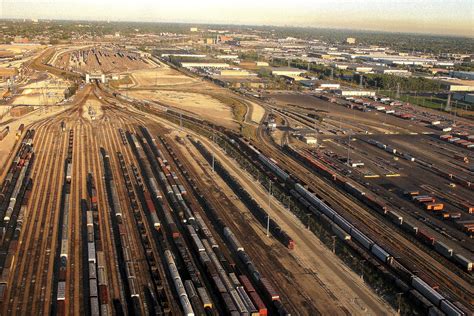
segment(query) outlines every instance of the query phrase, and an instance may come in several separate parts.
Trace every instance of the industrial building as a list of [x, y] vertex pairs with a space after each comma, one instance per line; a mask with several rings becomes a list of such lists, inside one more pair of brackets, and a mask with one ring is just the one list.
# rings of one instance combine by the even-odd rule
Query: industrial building
[[277, 68], [273, 68], [272, 71], [272, 75], [275, 76], [290, 76], [288, 77], [294, 76], [298, 76], [304, 73], [306, 73], [306, 70], [302, 70], [297, 68], [285, 67], [279, 67]]
[[349, 37], [346, 39], [346, 43], [349, 44], [351, 44], [352, 45], [356, 43], [356, 39], [351, 37]]
[[253, 74], [246, 70], [240, 69], [226, 69], [218, 71], [218, 74], [221, 76], [246, 76], [255, 75], [257, 74]]
[[320, 83], [318, 86], [319, 89], [324, 90], [335, 90], [340, 89], [340, 84], [338, 83]]
[[350, 96], [367, 97], [371, 97], [376, 95], [375, 91], [363, 90], [352, 90], [338, 89], [340, 90], [336, 90], [336, 94], [343, 96]]
[[469, 80], [474, 80], [474, 72], [460, 71], [451, 71], [450, 73], [451, 77], [460, 79]]
[[408, 77], [412, 75], [413, 74], [409, 71], [405, 69], [399, 69], [395, 68], [391, 69], [382, 67], [380, 68], [375, 69], [375, 73], [390, 75], [394, 75], [404, 77]]
[[304, 135], [303, 140], [307, 145], [317, 145], [317, 139], [315, 137], [311, 136], [305, 136]]
[[369, 66], [359, 65], [349, 65], [348, 69], [352, 70], [356, 72], [363, 73], [368, 73], [372, 72], [373, 68], [374, 67]]
[[455, 79], [451, 80], [442, 80], [440, 81], [443, 89], [454, 92], [470, 92], [474, 91], [474, 81], [470, 80], [466, 80]]
[[181, 66], [185, 68], [230, 68], [230, 65], [226, 63], [209, 63], [201, 62], [203, 63], [195, 62], [184, 62], [180, 64], [182, 65]]

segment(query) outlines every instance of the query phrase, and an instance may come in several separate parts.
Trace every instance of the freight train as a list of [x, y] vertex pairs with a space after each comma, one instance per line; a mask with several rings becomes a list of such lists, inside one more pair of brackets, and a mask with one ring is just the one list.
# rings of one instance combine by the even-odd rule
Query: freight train
[[[389, 209], [387, 205], [377, 199], [371, 194], [363, 191], [350, 182], [344, 177], [337, 174], [325, 166], [320, 162], [300, 152], [296, 151], [287, 145], [285, 149], [288, 153], [304, 163], [311, 168], [362, 202], [380, 214], [389, 218], [397, 226], [413, 235], [422, 242], [426, 244], [446, 258], [451, 260], [468, 272], [472, 271], [473, 262], [461, 254], [449, 250], [450, 248], [425, 231], [421, 230], [418, 226], [394, 211]], [[286, 176], [281, 174], [282, 170], [278, 167], [278, 171], [274, 171], [281, 179]], [[277, 166], [270, 160], [267, 166], [276, 169]], [[423, 199], [418, 195], [412, 199]], [[427, 201], [434, 201], [430, 196]]]
[[[349, 235], [364, 248], [375, 256], [378, 260], [389, 265], [393, 265], [402, 266], [391, 254], [355, 227], [347, 220], [297, 181], [295, 177], [285, 171], [269, 158], [264, 155], [251, 145], [240, 139], [240, 144], [244, 145], [251, 150], [261, 163], [277, 175], [282, 182], [290, 189], [290, 193], [303, 205], [318, 218], [323, 214], [344, 230]], [[416, 275], [410, 274], [409, 282], [413, 288], [418, 291], [432, 303], [448, 315], [465, 315], [462, 311], [451, 302], [427, 284]], [[399, 216], [393, 216], [399, 220]]]
[[30, 197], [33, 183], [29, 175], [35, 158], [32, 146], [32, 142], [34, 134], [34, 130], [28, 130], [14, 158], [13, 162], [10, 166], [6, 177], [0, 188], [0, 218], [3, 218], [2, 228], [0, 234], [2, 246], [0, 253], [0, 304], [4, 301], [15, 258], [18, 245], [18, 241], [22, 228], [27, 205]]
[[[202, 265], [224, 306], [225, 312], [229, 314], [254, 315], [266, 315], [267, 310], [260, 296], [255, 292], [246, 292], [239, 281], [234, 269], [225, 258], [209, 228], [199, 213], [190, 209], [191, 214], [183, 223], [185, 235], [189, 236], [191, 248], [195, 250]], [[183, 185], [178, 183], [179, 176], [171, 171], [171, 167], [157, 147], [153, 137], [147, 130], [142, 130], [154, 155], [147, 155], [159, 161], [160, 172], [167, 175], [159, 177], [162, 185], [166, 187], [175, 181], [175, 189], [168, 189], [176, 196], [179, 192], [183, 197], [187, 195]], [[229, 238], [233, 240], [234, 244], [238, 242], [231, 230], [225, 226], [213, 208], [199, 192], [198, 188], [192, 184], [192, 179], [186, 171], [181, 169], [184, 176], [196, 194], [205, 212], [217, 223], [218, 229], [223, 235], [225, 242], [232, 243]], [[195, 308], [196, 297], [190, 283], [187, 279], [184, 283], [192, 307]], [[206, 296], [204, 287], [197, 287], [198, 296], [202, 300], [204, 308], [209, 308], [212, 304]], [[174, 152], [164, 138], [159, 138], [178, 166], [182, 169], [182, 165]], [[280, 311], [283, 316], [287, 314], [285, 308], [281, 306]], [[255, 266], [251, 260], [251, 271], [256, 271]], [[182, 236], [173, 236], [175, 241], [179, 241]], [[238, 254], [234, 251], [235, 255], [238, 259]], [[244, 249], [240, 244], [239, 249]], [[234, 246], [230, 245], [231, 251]], [[142, 144], [145, 150], [146, 145]]]
[[[294, 249], [295, 243], [291, 237], [272, 219], [271, 219], [269, 215], [252, 197], [226, 169], [222, 166], [220, 162], [215, 160], [214, 165], [215, 169], [234, 191], [239, 196], [242, 201], [261, 224], [265, 227], [268, 225], [269, 230], [276, 239], [290, 249]], [[212, 156], [202, 144], [198, 140], [197, 142], [193, 141], [193, 143], [208, 161], [210, 164], [212, 160]]]

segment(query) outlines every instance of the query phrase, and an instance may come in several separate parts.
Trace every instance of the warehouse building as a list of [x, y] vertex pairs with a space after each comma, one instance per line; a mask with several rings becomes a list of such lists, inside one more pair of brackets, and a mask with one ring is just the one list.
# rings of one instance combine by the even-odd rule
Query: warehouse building
[[272, 71], [272, 75], [275, 76], [287, 76], [291, 77], [292, 76], [299, 76], [304, 73], [306, 73], [306, 70], [302, 70], [297, 68], [285, 67], [279, 67], [277, 68], [273, 68]]
[[226, 68], [230, 68], [230, 65], [226, 63], [208, 63], [190, 62], [185, 62], [181, 63], [181, 66], [185, 68]]
[[217, 59], [232, 60], [238, 60], [239, 58], [239, 56], [237, 55], [217, 55], [216, 57]]
[[350, 96], [367, 97], [371, 97], [376, 95], [375, 91], [363, 90], [352, 90], [338, 89], [340, 90], [336, 90], [336, 94], [340, 95], [341, 96]]
[[393, 68], [393, 69], [381, 67], [381, 68], [374, 69], [376, 73], [388, 75], [392, 75], [404, 77], [408, 77], [412, 75], [413, 74], [409, 71], [405, 69], [401, 69]]
[[351, 37], [349, 37], [346, 39], [346, 43], [352, 45], [356, 43], [356, 39]]
[[460, 79], [469, 80], [474, 80], [474, 72], [460, 71], [454, 71], [450, 72], [451, 77]]
[[359, 65], [349, 65], [348, 69], [352, 70], [356, 72], [363, 73], [368, 73], [372, 72], [373, 68], [374, 67], [369, 66]]
[[257, 74], [253, 74], [246, 70], [240, 69], [225, 69], [218, 71], [218, 73], [221, 76], [246, 76], [255, 75]]
[[447, 90], [453, 92], [473, 92], [474, 90], [474, 81], [472, 80], [466, 80], [452, 79], [450, 80], [441, 80], [441, 85], [444, 90]]
[[474, 94], [472, 93], [454, 93], [453, 95], [453, 99], [455, 100], [462, 101], [467, 103], [474, 104]]

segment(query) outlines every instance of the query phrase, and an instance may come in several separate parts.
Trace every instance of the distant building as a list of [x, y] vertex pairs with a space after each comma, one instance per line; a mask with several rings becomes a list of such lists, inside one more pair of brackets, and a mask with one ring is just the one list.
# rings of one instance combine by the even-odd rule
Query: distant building
[[319, 89], [326, 90], [335, 90], [340, 89], [340, 84], [336, 83], [320, 83], [319, 85]]
[[181, 53], [164, 53], [160, 55], [162, 56], [160, 57], [167, 57], [171, 56], [175, 57], [192, 58], [205, 58], [208, 56], [203, 54], [199, 54]]
[[453, 95], [453, 99], [456, 100], [463, 101], [467, 103], [474, 104], [474, 94], [472, 93], [454, 93]]
[[213, 38], [206, 38], [206, 44], [211, 45], [211, 44], [215, 44], [215, 39]]
[[273, 68], [272, 71], [272, 75], [277, 76], [298, 76], [304, 73], [306, 73], [306, 70], [302, 70], [297, 68], [285, 67], [280, 67], [276, 68]]
[[340, 89], [336, 91], [336, 94], [343, 96], [354, 96], [365, 97], [376, 96], [375, 91], [363, 90], [346, 90]]
[[393, 75], [405, 77], [408, 77], [412, 75], [413, 74], [409, 71], [404, 69], [394, 69], [380, 68], [375, 70], [376, 73]]
[[29, 43], [29, 39], [25, 37], [17, 36], [15, 36], [13, 42], [13, 43], [20, 44], [24, 44]]
[[239, 56], [237, 55], [217, 55], [216, 58], [219, 59], [223, 59], [234, 60], [239, 59]]
[[248, 76], [252, 74], [248, 71], [240, 69], [225, 69], [219, 71], [220, 76]]
[[474, 90], [474, 81], [470, 80], [450, 79], [452, 80], [440, 80], [441, 84], [441, 87], [446, 90], [453, 92], [473, 92]]
[[307, 145], [316, 145], [317, 143], [317, 139], [315, 137], [309, 136], [305, 136], [304, 135], [303, 140]]
[[257, 68], [258, 67], [268, 67], [269, 65], [269, 63], [268, 62], [258, 61], [256, 63]]
[[454, 71], [450, 72], [451, 77], [460, 79], [469, 80], [474, 80], [474, 72], [460, 71]]
[[349, 65], [347, 64], [335, 63], [337, 64], [333, 64], [333, 67], [339, 69], [344, 70], [348, 69]]
[[230, 68], [230, 65], [226, 63], [209, 63], [189, 62], [184, 62], [180, 64], [182, 65], [181, 66], [185, 68]]
[[196, 27], [191, 27], [190, 30], [190, 32], [198, 32], [198, 28]]
[[356, 39], [351, 37], [350, 37], [346, 39], [346, 43], [352, 45], [356, 43]]
[[367, 73], [372, 72], [373, 68], [374, 67], [359, 65], [349, 65], [348, 69], [350, 69], [357, 72], [362, 73]]
[[225, 43], [233, 41], [233, 38], [225, 35], [219, 35], [217, 38], [217, 42]]

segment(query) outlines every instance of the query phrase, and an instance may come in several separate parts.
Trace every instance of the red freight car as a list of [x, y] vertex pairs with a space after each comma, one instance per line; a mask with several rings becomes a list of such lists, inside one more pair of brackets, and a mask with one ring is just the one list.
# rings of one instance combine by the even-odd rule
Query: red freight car
[[429, 244], [430, 245], [434, 245], [435, 239], [435, 238], [431, 236], [426, 232], [423, 230], [419, 229], [419, 230], [417, 235], [419, 239], [425, 243]]
[[276, 291], [270, 283], [267, 278], [261, 278], [261, 283], [265, 291], [269, 298], [273, 301], [279, 300], [280, 298], [279, 294]]

